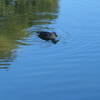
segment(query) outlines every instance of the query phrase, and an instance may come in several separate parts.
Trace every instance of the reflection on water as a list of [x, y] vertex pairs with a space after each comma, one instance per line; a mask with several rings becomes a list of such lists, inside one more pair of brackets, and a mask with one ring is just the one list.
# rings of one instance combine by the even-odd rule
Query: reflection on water
[[[99, 95], [100, 87], [100, 71], [99, 73], [100, 67], [100, 30], [100, 10], [99, 0], [90, 0], [92, 1], [86, 0], [60, 0], [59, 4], [60, 8], [59, 12], [58, 2], [59, 0], [0, 0], [0, 100], [75, 100], [100, 100], [100, 93]], [[55, 32], [57, 33], [59, 42], [57, 44], [53, 44], [51, 41], [47, 41], [40, 39], [37, 35], [36, 31], [44, 31]]]
[[1, 65], [0, 69], [7, 69], [11, 64], [17, 56], [17, 50], [20, 46], [21, 45], [30, 45], [25, 42], [33, 31], [42, 30], [51, 30], [54, 28], [48, 26], [51, 25], [52, 25], [57, 17], [58, 9], [58, 0], [4, 0], [0, 1], [0, 67]]

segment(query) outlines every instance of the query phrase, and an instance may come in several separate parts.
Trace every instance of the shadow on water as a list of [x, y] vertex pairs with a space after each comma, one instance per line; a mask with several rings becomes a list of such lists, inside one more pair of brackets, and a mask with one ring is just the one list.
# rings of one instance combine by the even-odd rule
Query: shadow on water
[[[58, 0], [3, 0], [1, 1], [0, 2], [0, 69], [8, 69], [12, 62], [16, 59], [17, 55], [17, 49], [20, 48], [20, 45], [25, 45], [23, 46], [30, 45], [30, 44], [25, 42], [30, 36], [30, 35], [34, 35], [33, 32], [33, 31], [42, 30], [51, 30], [55, 28], [51, 27], [48, 27], [53, 24], [54, 24], [54, 20], [57, 19], [58, 15], [57, 16], [58, 10]], [[24, 43], [23, 41], [24, 40]]]

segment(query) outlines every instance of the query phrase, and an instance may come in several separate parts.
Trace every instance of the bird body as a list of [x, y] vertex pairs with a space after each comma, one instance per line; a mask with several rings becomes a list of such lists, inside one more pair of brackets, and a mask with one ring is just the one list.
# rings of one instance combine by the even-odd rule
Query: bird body
[[39, 31], [37, 32], [39, 37], [45, 40], [55, 40], [56, 37], [58, 37], [55, 32], [49, 32], [43, 31]]

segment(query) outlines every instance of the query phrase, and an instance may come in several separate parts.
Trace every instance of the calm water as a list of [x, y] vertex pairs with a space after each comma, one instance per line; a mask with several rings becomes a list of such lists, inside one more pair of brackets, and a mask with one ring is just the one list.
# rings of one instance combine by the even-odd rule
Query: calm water
[[[0, 100], [100, 100], [100, 42], [100, 1], [98, 0], [39, 0], [1, 0], [0, 3]], [[36, 31], [48, 31], [52, 32], [53, 31], [57, 32], [59, 41], [57, 44], [54, 44], [50, 41], [45, 41], [41, 39], [37, 36]]]

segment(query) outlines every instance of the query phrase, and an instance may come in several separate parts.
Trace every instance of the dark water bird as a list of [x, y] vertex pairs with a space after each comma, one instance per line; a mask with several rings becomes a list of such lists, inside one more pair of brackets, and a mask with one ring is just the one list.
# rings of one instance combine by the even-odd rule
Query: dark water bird
[[49, 32], [43, 31], [39, 31], [37, 32], [39, 37], [42, 39], [48, 41], [46, 40], [50, 40], [53, 41], [51, 42], [55, 44], [60, 40], [56, 40], [56, 37], [58, 37], [56, 33], [57, 32]]

